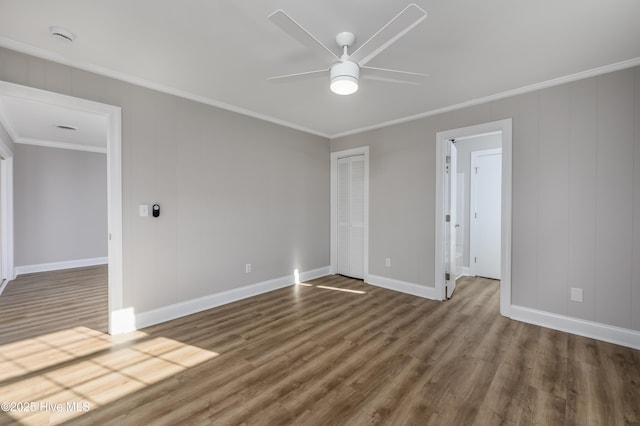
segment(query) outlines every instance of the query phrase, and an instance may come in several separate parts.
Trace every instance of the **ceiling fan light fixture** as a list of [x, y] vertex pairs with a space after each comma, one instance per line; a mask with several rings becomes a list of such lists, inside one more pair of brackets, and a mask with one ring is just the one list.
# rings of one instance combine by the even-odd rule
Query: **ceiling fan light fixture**
[[335, 63], [331, 68], [330, 75], [330, 88], [333, 93], [340, 95], [349, 95], [354, 93], [358, 90], [359, 68], [357, 64], [347, 60], [347, 61]]
[[352, 77], [346, 76], [340, 76], [331, 80], [330, 88], [333, 93], [340, 95], [349, 95], [355, 93], [358, 89], [358, 81]]

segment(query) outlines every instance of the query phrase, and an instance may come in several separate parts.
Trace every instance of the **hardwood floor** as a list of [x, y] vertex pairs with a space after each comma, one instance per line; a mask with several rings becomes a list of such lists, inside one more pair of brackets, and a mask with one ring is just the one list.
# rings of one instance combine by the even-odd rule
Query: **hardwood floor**
[[461, 278], [453, 298], [444, 304], [371, 286], [340, 276], [330, 276], [247, 299], [122, 336], [106, 335], [106, 269], [86, 268], [76, 270], [24, 276], [11, 283], [0, 298], [0, 400], [35, 404], [21, 407], [23, 411], [0, 412], [0, 424], [156, 424], [357, 425], [361, 424], [410, 425], [494, 425], [498, 424], [597, 425], [640, 424], [640, 352], [634, 350], [505, 319], [498, 314], [498, 282], [484, 279]]

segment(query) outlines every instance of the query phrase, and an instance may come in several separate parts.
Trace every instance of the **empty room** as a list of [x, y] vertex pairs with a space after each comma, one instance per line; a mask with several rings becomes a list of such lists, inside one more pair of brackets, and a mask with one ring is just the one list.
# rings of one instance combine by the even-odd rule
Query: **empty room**
[[368, 2], [358, 1], [88, 1], [0, 0], [0, 424], [165, 425], [640, 425], [640, 2], [633, 0]]

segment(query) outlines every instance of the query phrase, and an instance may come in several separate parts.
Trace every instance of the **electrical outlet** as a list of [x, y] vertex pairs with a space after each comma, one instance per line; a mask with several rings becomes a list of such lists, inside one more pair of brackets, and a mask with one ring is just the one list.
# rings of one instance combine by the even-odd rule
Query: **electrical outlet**
[[150, 216], [149, 215], [149, 206], [146, 204], [140, 204], [139, 207], [139, 216], [144, 217]]
[[571, 288], [570, 299], [571, 301], [578, 302], [583, 302], [583, 289], [581, 288]]
[[390, 258], [386, 258], [385, 265], [387, 267], [391, 267], [391, 260]]
[[252, 265], [248, 263], [245, 266], [245, 273], [249, 273], [252, 272]]

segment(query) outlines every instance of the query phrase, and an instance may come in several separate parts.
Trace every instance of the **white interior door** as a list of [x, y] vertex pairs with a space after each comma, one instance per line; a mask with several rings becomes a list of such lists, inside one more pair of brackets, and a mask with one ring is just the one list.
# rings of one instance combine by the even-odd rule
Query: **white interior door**
[[450, 298], [455, 289], [457, 273], [456, 261], [457, 255], [457, 213], [456, 209], [457, 199], [457, 151], [453, 141], [448, 141], [447, 146], [447, 152], [445, 168], [446, 173], [445, 190], [445, 207], [446, 211], [445, 220], [445, 275], [446, 297]]
[[501, 233], [501, 192], [502, 170], [502, 154], [501, 149], [492, 149], [491, 150], [475, 151], [471, 155], [470, 246], [470, 267], [474, 275], [496, 279], [500, 279]]
[[356, 278], [363, 278], [364, 268], [364, 199], [365, 163], [364, 154], [351, 157], [338, 159], [337, 180], [338, 195], [337, 204], [337, 273]]

